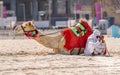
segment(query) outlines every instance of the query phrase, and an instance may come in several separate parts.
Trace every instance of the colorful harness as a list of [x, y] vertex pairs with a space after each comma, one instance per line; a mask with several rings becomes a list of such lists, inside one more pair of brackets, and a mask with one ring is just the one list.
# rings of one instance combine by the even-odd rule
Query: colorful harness
[[34, 31], [29, 31], [25, 32], [25, 34], [28, 38], [32, 38], [30, 37], [35, 38], [36, 38], [38, 34], [38, 31], [36, 30], [32, 30]]
[[32, 30], [28, 31], [27, 32], [21, 24], [21, 27], [25, 35], [29, 38], [36, 38], [38, 34], [38, 33], [37, 29]]
[[86, 32], [86, 30], [84, 26], [82, 24], [78, 23], [75, 27], [71, 27], [71, 29], [76, 36], [79, 37], [80, 35], [80, 31], [83, 37], [84, 36]]

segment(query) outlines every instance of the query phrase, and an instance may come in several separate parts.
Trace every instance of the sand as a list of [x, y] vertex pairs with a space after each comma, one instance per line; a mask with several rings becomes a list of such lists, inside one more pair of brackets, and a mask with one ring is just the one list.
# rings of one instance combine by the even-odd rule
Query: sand
[[53, 54], [53, 53], [52, 49], [47, 48], [42, 45], [31, 39], [8, 39], [0, 40], [0, 75], [120, 75], [120, 40], [119, 38], [107, 37], [106, 35], [105, 39], [106, 39], [108, 49], [110, 53], [111, 57], [99, 56], [92, 56], [74, 55], [69, 55], [57, 54]]

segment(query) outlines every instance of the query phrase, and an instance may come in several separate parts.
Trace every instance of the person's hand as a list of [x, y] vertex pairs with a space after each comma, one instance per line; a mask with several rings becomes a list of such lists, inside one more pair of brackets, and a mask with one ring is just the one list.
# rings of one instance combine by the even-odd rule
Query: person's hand
[[97, 36], [97, 40], [98, 38], [100, 42], [104, 43], [104, 36], [102, 34], [99, 36]]
[[100, 35], [100, 42], [101, 40], [103, 44], [104, 42], [104, 36], [102, 35]]

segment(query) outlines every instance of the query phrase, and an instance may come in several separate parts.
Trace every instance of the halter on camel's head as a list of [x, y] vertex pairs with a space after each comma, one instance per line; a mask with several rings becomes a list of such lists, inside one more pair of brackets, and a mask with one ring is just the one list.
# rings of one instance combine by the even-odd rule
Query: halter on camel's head
[[26, 21], [28, 22], [23, 22], [23, 24], [18, 26], [15, 26], [14, 29], [15, 33], [20, 34], [24, 34], [28, 37], [30, 38], [31, 37], [35, 38], [36, 37], [37, 37], [38, 32], [35, 26], [34, 27], [34, 22], [32, 21]]

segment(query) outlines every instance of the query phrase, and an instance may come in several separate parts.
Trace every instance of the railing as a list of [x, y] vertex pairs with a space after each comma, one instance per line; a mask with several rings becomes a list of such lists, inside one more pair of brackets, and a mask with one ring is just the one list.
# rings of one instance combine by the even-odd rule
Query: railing
[[6, 30], [0, 30], [0, 39], [24, 39], [27, 38], [23, 35], [19, 35], [15, 34], [13, 30], [8, 29]]

